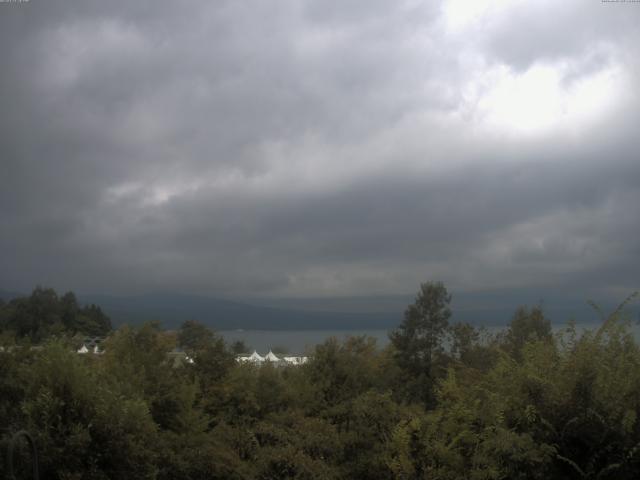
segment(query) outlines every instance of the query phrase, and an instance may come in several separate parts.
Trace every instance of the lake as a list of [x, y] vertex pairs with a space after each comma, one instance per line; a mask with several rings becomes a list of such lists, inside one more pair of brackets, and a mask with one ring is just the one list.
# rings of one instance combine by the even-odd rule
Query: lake
[[327, 339], [333, 336], [341, 340], [348, 336], [356, 336], [367, 335], [376, 338], [378, 345], [383, 347], [389, 342], [386, 330], [224, 330], [219, 332], [229, 343], [240, 340], [244, 341], [246, 345], [250, 347], [251, 353], [254, 349], [262, 354], [267, 352], [271, 349], [280, 348], [292, 354], [301, 354], [310, 350], [316, 345], [322, 343]]
[[[302, 354], [309, 351], [316, 345], [322, 343], [330, 337], [335, 337], [341, 340], [348, 336], [359, 336], [366, 335], [375, 338], [379, 347], [384, 347], [389, 343], [388, 330], [378, 329], [370, 330], [223, 330], [218, 332], [229, 343], [242, 339], [250, 349], [250, 354], [254, 349], [262, 354], [266, 353], [271, 349], [284, 349], [287, 353], [296, 354]], [[578, 331], [597, 328], [598, 324], [576, 324]], [[633, 330], [636, 341], [640, 341], [640, 326], [633, 324]], [[499, 326], [485, 327], [489, 333], [495, 333], [507, 327]], [[565, 328], [567, 325], [554, 325], [554, 330]]]

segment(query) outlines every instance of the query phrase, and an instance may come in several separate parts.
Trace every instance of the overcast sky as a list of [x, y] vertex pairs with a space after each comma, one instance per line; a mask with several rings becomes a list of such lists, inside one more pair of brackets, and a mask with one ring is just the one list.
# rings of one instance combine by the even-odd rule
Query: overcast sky
[[120, 294], [165, 291], [223, 296], [317, 296], [413, 293], [424, 280], [442, 280], [453, 291], [523, 288], [564, 288], [623, 297], [640, 286], [640, 3], [603, 3], [599, 0], [468, 0], [432, 1], [342, 0], [338, 2], [298, 0], [214, 1], [25, 1], [0, 5], [0, 289], [28, 291], [37, 284], [84, 292]]

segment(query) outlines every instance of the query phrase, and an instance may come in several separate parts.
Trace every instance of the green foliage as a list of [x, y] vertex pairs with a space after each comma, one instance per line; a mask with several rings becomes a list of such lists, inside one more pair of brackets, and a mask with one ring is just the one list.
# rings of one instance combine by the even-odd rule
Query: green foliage
[[92, 336], [105, 336], [111, 331], [111, 322], [98, 306], [94, 305], [80, 307], [73, 292], [69, 292], [59, 297], [53, 289], [40, 287], [36, 287], [29, 297], [16, 298], [8, 302], [0, 304], [0, 332], [19, 340], [26, 339], [34, 343], [38, 343], [51, 336], [73, 336], [77, 334]]
[[119, 329], [104, 342], [105, 353], [100, 360], [100, 367], [104, 369], [108, 380], [125, 385], [130, 395], [145, 396], [151, 395], [157, 392], [160, 384], [165, 378], [168, 370], [170, 371], [167, 353], [175, 347], [175, 339], [161, 331], [158, 324], [152, 323], [147, 323], [137, 328], [130, 327], [125, 325]]
[[212, 331], [204, 325], [194, 320], [186, 320], [181, 326], [178, 335], [178, 344], [186, 350], [191, 352], [203, 349], [210, 345], [214, 339], [214, 335]]
[[241, 480], [253, 478], [250, 466], [244, 463], [229, 443], [227, 438], [217, 432], [204, 432], [185, 434], [179, 434], [172, 432], [163, 432], [161, 436], [160, 455], [158, 459], [158, 480]]
[[[0, 446], [6, 447], [7, 435], [25, 427], [34, 434], [41, 454], [43, 478], [95, 480], [133, 478], [168, 480], [238, 479], [476, 479], [637, 479], [640, 474], [640, 348], [620, 308], [603, 318], [603, 325], [595, 331], [578, 333], [573, 325], [554, 335], [541, 309], [518, 308], [507, 330], [494, 338], [468, 324], [448, 325], [450, 296], [442, 284], [424, 284], [387, 349], [379, 349], [371, 337], [330, 338], [315, 348], [308, 363], [300, 367], [239, 364], [222, 338], [200, 324], [186, 321], [176, 337], [152, 322], [138, 327], [121, 327], [104, 341], [104, 355], [78, 355], [65, 335], [84, 323], [73, 293], [57, 298], [54, 291], [38, 290], [32, 298], [0, 305], [0, 317], [8, 343], [0, 355], [0, 412], [3, 434]], [[178, 367], [169, 354], [180, 342], [194, 362], [183, 361]], [[50, 336], [39, 349], [10, 344], [16, 338], [33, 340]]]
[[503, 347], [515, 358], [521, 358], [521, 352], [523, 348], [528, 342], [537, 341], [550, 341], [552, 336], [551, 323], [545, 316], [542, 307], [538, 306], [531, 309], [524, 307], [518, 308], [513, 317], [506, 332], [503, 336]]
[[245, 354], [249, 352], [250, 351], [250, 347], [242, 340], [236, 340], [238, 341], [234, 341], [231, 345], [231, 351], [235, 354]]
[[451, 296], [442, 282], [431, 282], [422, 284], [414, 303], [407, 308], [404, 315], [404, 320], [397, 329], [390, 334], [390, 339], [395, 351], [395, 359], [403, 374], [402, 382], [406, 389], [407, 398], [414, 401], [420, 401], [429, 406], [433, 404], [433, 392], [436, 381], [439, 375], [438, 369], [443, 352], [442, 341], [448, 329], [451, 312], [449, 305], [451, 301]]
[[346, 400], [354, 398], [377, 385], [379, 380], [378, 371], [379, 357], [376, 350], [375, 338], [369, 337], [351, 337], [341, 343], [335, 338], [331, 338], [316, 347], [310, 363], [304, 367], [316, 393], [315, 408], [322, 408], [332, 407]]
[[450, 359], [453, 363], [463, 367], [461, 373], [475, 374], [474, 371], [478, 370], [485, 372], [494, 366], [500, 353], [495, 347], [495, 339], [483, 328], [478, 329], [467, 323], [456, 323], [450, 327]]
[[339, 479], [338, 470], [332, 463], [340, 458], [340, 448], [339, 437], [334, 427], [329, 423], [320, 419], [304, 417], [300, 413], [290, 412], [273, 415], [256, 425], [254, 430], [257, 443], [257, 448], [255, 453], [256, 479]]
[[99, 372], [77, 355], [58, 343], [49, 344], [29, 365], [23, 366], [19, 375], [27, 388], [21, 406], [27, 428], [36, 435], [44, 478], [86, 478], [91, 479], [135, 477], [140, 478], [154, 478], [156, 469], [154, 448], [156, 428], [143, 399], [122, 398], [116, 384], [106, 388]]

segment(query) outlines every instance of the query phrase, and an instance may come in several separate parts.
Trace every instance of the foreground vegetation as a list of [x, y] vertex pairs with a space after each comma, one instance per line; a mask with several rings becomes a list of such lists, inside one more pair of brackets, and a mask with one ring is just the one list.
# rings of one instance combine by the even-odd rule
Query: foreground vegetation
[[[541, 308], [519, 309], [504, 332], [491, 336], [469, 325], [451, 323], [448, 291], [441, 283], [425, 283], [385, 349], [379, 349], [372, 338], [329, 339], [311, 352], [312, 360], [302, 367], [237, 365], [232, 349], [219, 337], [201, 325], [188, 321], [179, 332], [166, 332], [152, 322], [136, 328], [124, 326], [107, 336], [104, 355], [76, 355], [72, 339], [95, 333], [95, 325], [111, 326], [103, 320], [90, 322], [78, 307], [75, 316], [61, 317], [60, 298], [48, 290], [49, 305], [30, 318], [27, 298], [21, 306], [0, 303], [0, 326], [5, 343], [45, 341], [43, 349], [15, 348], [0, 353], [0, 411], [5, 445], [9, 434], [25, 427], [35, 436], [41, 458], [42, 478], [63, 479], [473, 479], [637, 479], [640, 475], [640, 350], [620, 307], [595, 331], [579, 333], [571, 324], [555, 335]], [[176, 365], [166, 353], [181, 343], [195, 362]], [[15, 317], [35, 319], [27, 329]]]

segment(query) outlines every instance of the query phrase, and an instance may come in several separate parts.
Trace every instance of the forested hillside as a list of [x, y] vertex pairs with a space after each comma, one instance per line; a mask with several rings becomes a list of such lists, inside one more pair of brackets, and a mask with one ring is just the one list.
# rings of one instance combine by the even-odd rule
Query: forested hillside
[[30, 296], [14, 298], [8, 301], [0, 300], [0, 331], [4, 342], [15, 340], [22, 341], [27, 340], [34, 343], [38, 343], [51, 337], [72, 336], [76, 335], [103, 336], [110, 332], [112, 328], [110, 320], [97, 305], [80, 306], [74, 293], [69, 291], [60, 297], [53, 289], [38, 287], [33, 290]]
[[[41, 458], [42, 478], [63, 479], [459, 479], [637, 479], [640, 475], [640, 351], [621, 306], [592, 331], [580, 333], [570, 324], [555, 335], [541, 307], [517, 309], [507, 329], [493, 336], [468, 324], [454, 323], [450, 313], [451, 297], [442, 283], [423, 283], [414, 302], [406, 309], [403, 322], [390, 333], [390, 346], [380, 350], [371, 338], [330, 339], [314, 348], [307, 364], [297, 367], [256, 366], [237, 363], [230, 347], [215, 333], [188, 321], [179, 332], [166, 332], [153, 322], [134, 328], [123, 326], [107, 336], [103, 355], [78, 355], [70, 339], [95, 317], [81, 309], [69, 317], [62, 305], [73, 303], [44, 290], [35, 292], [32, 299], [1, 306], [4, 342], [43, 341], [42, 349], [6, 345], [0, 356], [0, 414], [5, 448], [10, 434], [24, 428], [34, 435]], [[177, 362], [166, 354], [181, 344], [193, 362]], [[45, 318], [43, 323], [22, 328], [21, 318]], [[28, 460], [25, 451], [15, 460], [23, 469]], [[95, 321], [106, 329], [108, 321]]]

